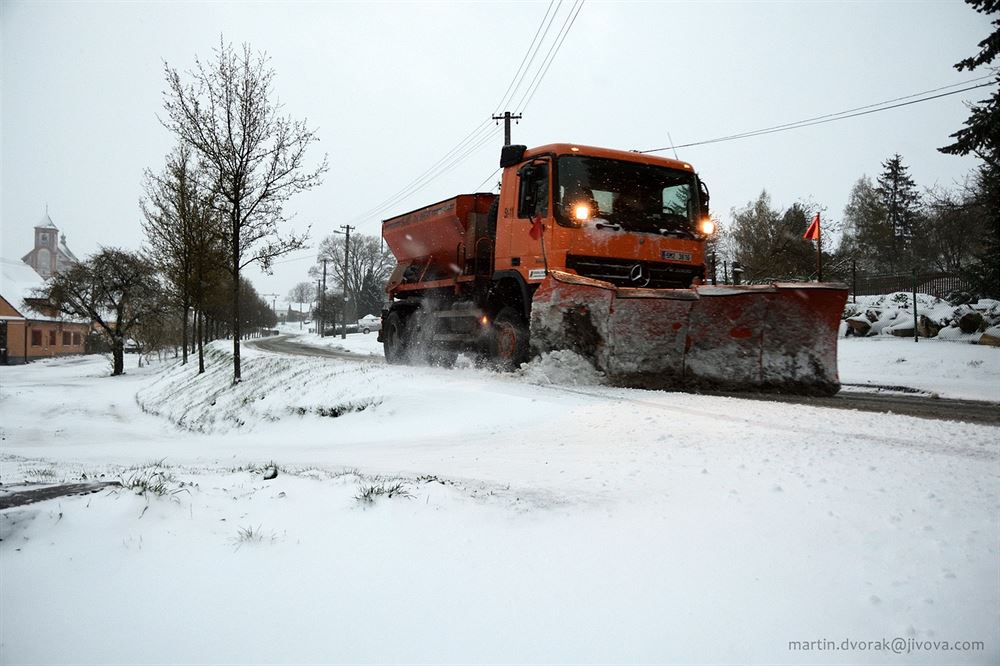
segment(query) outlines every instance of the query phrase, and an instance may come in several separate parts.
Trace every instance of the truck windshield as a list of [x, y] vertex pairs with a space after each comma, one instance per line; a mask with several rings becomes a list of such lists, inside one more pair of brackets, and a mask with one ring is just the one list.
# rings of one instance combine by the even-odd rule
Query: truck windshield
[[697, 208], [696, 193], [696, 177], [692, 173], [658, 166], [585, 156], [566, 155], [558, 158], [557, 169], [558, 185], [555, 215], [559, 223], [568, 226], [579, 226], [581, 222], [576, 213], [578, 206], [586, 206], [590, 212], [588, 223], [603, 223], [617, 226], [624, 230], [688, 236], [692, 234]]

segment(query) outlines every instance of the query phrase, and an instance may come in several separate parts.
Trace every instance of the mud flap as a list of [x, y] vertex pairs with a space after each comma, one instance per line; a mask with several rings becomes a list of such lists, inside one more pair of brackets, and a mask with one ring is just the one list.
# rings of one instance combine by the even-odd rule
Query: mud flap
[[691, 289], [661, 290], [619, 288], [605, 282], [552, 271], [532, 298], [531, 343], [535, 352], [566, 348], [592, 359], [614, 384], [638, 388], [748, 390], [834, 394], [839, 388], [836, 355], [838, 325], [847, 294], [846, 286], [829, 283], [778, 283], [766, 286], [713, 287], [702, 286]]

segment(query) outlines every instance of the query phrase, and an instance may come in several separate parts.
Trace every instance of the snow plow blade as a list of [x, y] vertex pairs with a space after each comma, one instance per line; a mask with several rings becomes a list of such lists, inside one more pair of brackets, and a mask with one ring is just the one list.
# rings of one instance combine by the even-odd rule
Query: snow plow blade
[[613, 384], [625, 387], [659, 389], [786, 392], [832, 395], [840, 389], [837, 367], [837, 338], [840, 319], [847, 296], [847, 287], [838, 283], [778, 283], [760, 286], [700, 286], [688, 289], [642, 289], [617, 287], [609, 283], [552, 270], [533, 296], [530, 341], [535, 352], [569, 349], [591, 359]]

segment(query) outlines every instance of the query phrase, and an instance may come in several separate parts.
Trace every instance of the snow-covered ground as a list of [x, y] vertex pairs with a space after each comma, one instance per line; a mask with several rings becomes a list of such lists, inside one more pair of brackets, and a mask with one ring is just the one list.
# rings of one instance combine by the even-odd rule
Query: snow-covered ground
[[[901, 386], [936, 394], [941, 397], [1000, 402], [1000, 348], [955, 342], [939, 339], [914, 339], [882, 336], [869, 338], [848, 338], [839, 340], [838, 353], [838, 366], [841, 382], [845, 384], [857, 385], [861, 384]], [[852, 390], [853, 386], [847, 386], [844, 390]]]
[[[242, 384], [230, 388], [226, 344], [213, 344], [206, 376], [170, 361], [111, 379], [100, 357], [67, 358], [0, 370], [3, 485], [116, 478], [137, 488], [46, 502], [0, 512], [0, 663], [584, 663], [996, 663], [1000, 657], [1000, 428], [719, 397], [608, 388], [570, 356], [549, 356], [510, 376], [464, 366], [448, 369], [384, 365], [373, 334], [317, 341], [375, 355], [370, 362], [283, 357], [245, 347]], [[867, 339], [841, 341], [841, 377], [844, 382], [917, 385], [945, 394], [996, 399], [1000, 365], [998, 349], [941, 342]], [[943, 651], [941, 641], [980, 641], [982, 649]], [[277, 464], [278, 478], [264, 481], [263, 468]]]

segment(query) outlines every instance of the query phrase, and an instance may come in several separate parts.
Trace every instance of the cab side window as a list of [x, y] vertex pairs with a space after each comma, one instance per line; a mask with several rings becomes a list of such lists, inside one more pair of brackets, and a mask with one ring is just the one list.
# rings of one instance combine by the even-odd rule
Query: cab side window
[[536, 216], [546, 217], [548, 212], [549, 190], [549, 170], [547, 164], [533, 164], [520, 169], [520, 188], [518, 204], [518, 218], [532, 218]]

